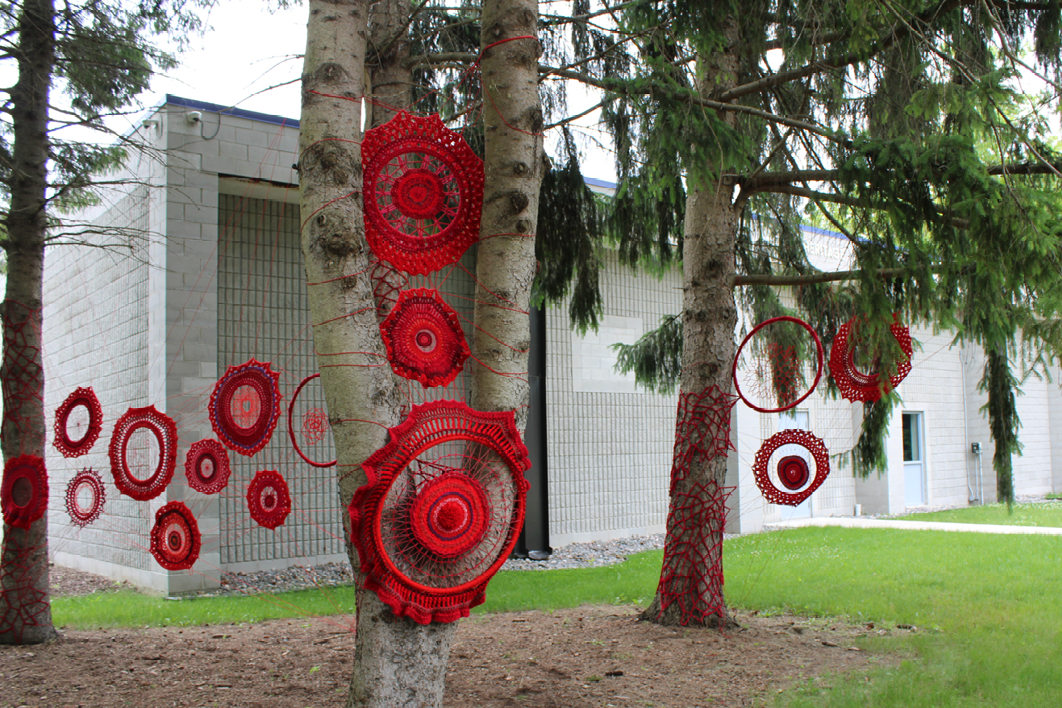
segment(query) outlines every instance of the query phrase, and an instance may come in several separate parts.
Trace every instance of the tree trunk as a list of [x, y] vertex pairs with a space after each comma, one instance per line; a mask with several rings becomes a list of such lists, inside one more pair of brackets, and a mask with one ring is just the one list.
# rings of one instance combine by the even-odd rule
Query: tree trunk
[[[43, 457], [45, 440], [44, 385], [41, 343], [42, 276], [47, 217], [46, 208], [47, 161], [49, 149], [47, 129], [50, 82], [53, 71], [55, 46], [55, 13], [53, 0], [26, 0], [19, 23], [18, 81], [10, 94], [13, 141], [10, 198], [10, 210], [5, 221], [8, 270], [5, 300], [2, 307], [3, 361], [0, 368], [3, 396], [2, 447], [5, 461], [23, 454]], [[0, 569], [0, 644], [36, 644], [54, 638], [49, 599], [47, 513], [24, 530], [5, 524]]]

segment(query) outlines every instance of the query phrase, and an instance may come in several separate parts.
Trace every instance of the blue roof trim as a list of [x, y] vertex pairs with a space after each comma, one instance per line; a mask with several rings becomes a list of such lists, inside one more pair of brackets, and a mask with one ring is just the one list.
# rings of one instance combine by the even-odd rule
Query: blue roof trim
[[229, 106], [224, 106], [217, 104], [189, 99], [169, 94], [165, 94], [165, 103], [195, 110], [199, 110], [238, 117], [261, 122], [298, 128], [300, 124], [298, 120], [270, 114], [256, 112]]
[[619, 186], [617, 183], [584, 176], [584, 182], [591, 186], [610, 189], [615, 189]]

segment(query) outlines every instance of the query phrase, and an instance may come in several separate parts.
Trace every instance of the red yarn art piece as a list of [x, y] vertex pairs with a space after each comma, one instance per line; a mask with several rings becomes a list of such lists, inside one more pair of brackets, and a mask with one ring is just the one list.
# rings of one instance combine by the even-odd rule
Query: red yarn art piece
[[256, 474], [248, 488], [247, 497], [248, 509], [253, 520], [259, 525], [269, 529], [275, 529], [283, 524], [291, 510], [291, 499], [287, 483], [277, 470], [260, 470]]
[[40, 457], [32, 455], [20, 455], [8, 460], [4, 468], [3, 480], [0, 484], [0, 505], [2, 509], [4, 522], [10, 526], [28, 530], [32, 524], [43, 516], [47, 508], [49, 490], [44, 460]]
[[855, 402], [872, 402], [877, 401], [897, 387], [911, 370], [911, 360], [913, 352], [912, 341], [908, 327], [897, 321], [890, 325], [890, 329], [906, 358], [897, 362], [897, 372], [885, 381], [881, 380], [880, 372], [865, 372], [860, 370], [855, 363], [855, 354], [858, 343], [855, 335], [859, 324], [859, 317], [855, 317], [842, 325], [833, 341], [829, 359], [829, 369], [844, 399]]
[[474, 154], [460, 134], [446, 128], [437, 114], [422, 118], [400, 111], [388, 123], [365, 132], [362, 144], [366, 238], [374, 253], [400, 270], [415, 274], [427, 274], [459, 260], [468, 247], [478, 240], [484, 178], [482, 161]]
[[[742, 341], [735, 356], [733, 367], [733, 378], [736, 394], [753, 410], [764, 413], [776, 413], [791, 409], [808, 398], [818, 385], [824, 368], [824, 355], [822, 343], [814, 329], [805, 322], [795, 317], [782, 316], [769, 319], [755, 326]], [[785, 347], [773, 342], [769, 343], [765, 354], [756, 355], [750, 343], [755, 335], [771, 325], [788, 321], [799, 326], [811, 336], [816, 348], [816, 374], [809, 388], [801, 394], [797, 387], [801, 380], [801, 363], [792, 347]], [[745, 389], [741, 387], [745, 380]]]
[[[66, 458], [78, 457], [87, 453], [95, 443], [101, 431], [102, 421], [102, 411], [99, 401], [92, 388], [78, 387], [56, 410], [54, 426], [55, 438], [53, 443], [57, 450]], [[71, 414], [76, 413], [82, 408], [86, 413], [78, 416], [78, 420], [71, 422]], [[75, 435], [71, 436], [71, 428], [75, 430]]]
[[424, 387], [447, 386], [457, 376], [470, 353], [457, 315], [452, 308], [443, 301], [437, 291], [423, 288], [407, 290], [401, 293], [395, 306], [381, 325], [381, 333], [392, 368], [400, 376], [419, 381]]
[[207, 495], [219, 493], [227, 486], [231, 470], [227, 451], [218, 441], [211, 439], [204, 439], [192, 444], [186, 456], [185, 465], [185, 473], [189, 486], [196, 491]]
[[155, 523], [150, 533], [150, 551], [162, 568], [173, 571], [191, 569], [198, 558], [201, 548], [201, 537], [197, 523], [190, 509], [183, 502], [170, 502], [157, 511]]
[[678, 405], [675, 450], [672, 467], [670, 492], [674, 494], [675, 486], [687, 478], [695, 461], [705, 461], [718, 457], [725, 457], [734, 447], [730, 439], [731, 411], [738, 400], [736, 396], [722, 391], [714, 385], [699, 393], [685, 393], [680, 396]]
[[[109, 454], [111, 469], [115, 484], [120, 492], [136, 500], [145, 501], [155, 498], [166, 488], [173, 476], [176, 464], [177, 432], [175, 422], [152, 406], [141, 408], [130, 408], [117, 422], [110, 441]], [[139, 477], [131, 470], [129, 446], [134, 434], [141, 429], [152, 433], [157, 447], [157, 463], [153, 471], [145, 477]], [[144, 457], [150, 457], [149, 444], [134, 446], [134, 465], [150, 467], [150, 463], [144, 464]]]
[[[333, 466], [337, 463], [335, 459], [329, 462], [319, 462], [310, 458], [303, 450], [298, 442], [293, 421], [293, 416], [300, 393], [310, 381], [319, 378], [320, 374], [315, 373], [301, 381], [293, 396], [287, 412], [289, 438], [297, 454], [307, 463], [314, 467], [325, 468]], [[323, 440], [330, 426], [327, 415], [324, 411], [318, 408], [312, 408], [303, 416], [302, 427], [302, 436], [307, 443], [313, 445]]]
[[[777, 433], [765, 441], [757, 453], [752, 467], [757, 485], [769, 503], [792, 506], [796, 506], [808, 498], [825, 480], [830, 473], [829, 453], [823, 441], [808, 431], [792, 429]], [[808, 466], [813, 460], [815, 470], [813, 479]], [[781, 448], [784, 454], [779, 458], [776, 454]]]
[[528, 454], [516, 428], [512, 412], [478, 412], [458, 401], [436, 401], [414, 407], [407, 420], [390, 430], [390, 441], [362, 465], [370, 481], [356, 491], [349, 508], [354, 540], [361, 560], [362, 582], [397, 614], [421, 623], [454, 621], [469, 614], [470, 608], [482, 603], [487, 583], [509, 556], [522, 526], [528, 484], [522, 474], [529, 466]]
[[101, 476], [94, 470], [87, 468], [77, 473], [67, 486], [65, 495], [66, 501], [66, 507], [72, 523], [80, 527], [84, 527], [96, 521], [101, 514], [105, 500], [105, 489]]
[[269, 442], [279, 418], [281, 397], [278, 386], [279, 373], [271, 371], [269, 364], [252, 359], [242, 365], [229, 367], [224, 375], [215, 386], [209, 401], [208, 410], [212, 428], [224, 444], [235, 451], [249, 457], [260, 451]]

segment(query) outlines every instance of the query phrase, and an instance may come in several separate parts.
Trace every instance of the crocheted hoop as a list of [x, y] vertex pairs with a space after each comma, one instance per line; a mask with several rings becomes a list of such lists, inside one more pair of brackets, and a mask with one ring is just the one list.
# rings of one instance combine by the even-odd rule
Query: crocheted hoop
[[260, 451], [269, 442], [279, 418], [281, 397], [278, 386], [279, 372], [272, 372], [269, 364], [252, 359], [242, 365], [229, 367], [223, 377], [217, 382], [209, 400], [208, 409], [212, 427], [219, 438], [226, 446], [243, 455], [250, 456]]
[[[79, 387], [56, 409], [54, 428], [55, 435], [53, 444], [64, 457], [69, 458], [81, 456], [87, 453], [95, 443], [101, 431], [102, 421], [102, 411], [99, 401], [92, 388]], [[87, 420], [83, 422], [79, 420], [73, 427], [80, 433], [80, 437], [71, 437], [70, 432], [70, 415], [82, 407], [86, 412]]]
[[[299, 396], [305, 386], [312, 380], [319, 378], [320, 374], [316, 373], [302, 380], [296, 389], [288, 408], [287, 417], [289, 438], [297, 454], [307, 463], [314, 467], [325, 468], [334, 466], [338, 462], [334, 459], [329, 462], [318, 462], [308, 457], [298, 443], [293, 418]], [[322, 409], [315, 407], [306, 412], [302, 418], [302, 436], [307, 443], [314, 445], [323, 441], [330, 426], [327, 415]]]
[[201, 548], [201, 535], [196, 521], [190, 509], [183, 502], [170, 502], [157, 511], [155, 523], [150, 533], [150, 551], [162, 568], [173, 571], [191, 569], [198, 558]]
[[415, 274], [427, 274], [459, 260], [468, 247], [478, 240], [484, 179], [482, 162], [469, 147], [460, 134], [446, 128], [437, 114], [423, 118], [401, 111], [387, 123], [365, 132], [362, 143], [366, 239], [377, 257], [404, 271]]
[[440, 296], [436, 290], [423, 288], [403, 291], [394, 307], [381, 325], [381, 333], [393, 371], [406, 378], [419, 381], [424, 387], [445, 386], [451, 383], [461, 371], [464, 363], [470, 354], [457, 314]]
[[192, 444], [186, 455], [185, 466], [185, 473], [189, 486], [200, 493], [209, 495], [218, 493], [227, 486], [231, 470], [227, 450], [218, 441], [211, 439], [204, 439]]
[[[755, 326], [742, 341], [736, 353], [733, 365], [733, 378], [735, 391], [744, 403], [754, 410], [763, 413], [775, 413], [791, 409], [809, 397], [821, 379], [824, 366], [824, 351], [820, 338], [811, 326], [797, 317], [781, 316], [766, 320]], [[800, 371], [800, 362], [790, 348], [784, 349], [769, 346], [767, 357], [751, 356], [751, 346], [747, 352], [746, 347], [756, 334], [768, 326], [780, 322], [790, 322], [800, 326], [808, 333], [815, 343], [817, 364], [815, 377], [808, 390], [798, 397], [796, 387], [802, 377]], [[760, 401], [774, 400], [779, 404], [774, 407], [753, 403], [753, 398]], [[742, 390], [741, 379], [747, 377], [746, 391]]]
[[250, 514], [253, 520], [259, 525], [269, 529], [274, 529], [283, 524], [291, 510], [291, 500], [289, 490], [286, 482], [279, 472], [274, 470], [260, 470], [256, 474], [247, 491], [247, 501]]
[[[822, 440], [806, 430], [791, 429], [777, 433], [764, 442], [754, 458], [753, 470], [756, 482], [764, 496], [770, 503], [791, 506], [797, 506], [811, 495], [825, 480], [830, 473], [829, 453]], [[809, 470], [809, 462], [814, 462], [814, 477]], [[783, 455], [779, 458], [776, 454], [780, 449]]]
[[[170, 482], [174, 473], [176, 464], [177, 433], [175, 422], [152, 406], [141, 408], [129, 408], [116, 424], [109, 446], [109, 456], [115, 484], [121, 493], [140, 501], [150, 500], [158, 496]], [[129, 444], [133, 435], [139, 430], [146, 430], [153, 434], [158, 450], [158, 462], [153, 472], [145, 478], [135, 476], [129, 464]]]
[[363, 464], [369, 482], [357, 490], [350, 505], [353, 540], [358, 549], [364, 586], [378, 595], [397, 616], [406, 616], [419, 623], [449, 622], [468, 615], [471, 608], [483, 602], [486, 584], [509, 556], [522, 526], [528, 484], [522, 474], [529, 466], [528, 453], [516, 429], [512, 412], [480, 413], [457, 401], [437, 401], [415, 406], [406, 421], [390, 430], [390, 441]]
[[896, 320], [890, 326], [891, 332], [907, 359], [897, 362], [897, 371], [885, 382], [881, 382], [881, 375], [879, 371], [868, 372], [860, 371], [855, 362], [855, 354], [858, 343], [855, 332], [858, 328], [860, 319], [857, 315], [840, 327], [833, 341], [829, 359], [829, 369], [844, 399], [855, 402], [873, 402], [879, 400], [898, 386], [911, 370], [911, 360], [913, 353], [912, 341], [908, 327]]
[[77, 473], [67, 486], [65, 494], [66, 507], [72, 523], [81, 527], [85, 527], [98, 519], [102, 512], [105, 499], [105, 490], [101, 475], [91, 468], [86, 468]]
[[43, 516], [47, 508], [49, 489], [44, 460], [40, 457], [32, 455], [20, 455], [8, 460], [4, 468], [3, 480], [0, 484], [0, 505], [5, 523], [14, 527], [28, 530], [32, 524]]

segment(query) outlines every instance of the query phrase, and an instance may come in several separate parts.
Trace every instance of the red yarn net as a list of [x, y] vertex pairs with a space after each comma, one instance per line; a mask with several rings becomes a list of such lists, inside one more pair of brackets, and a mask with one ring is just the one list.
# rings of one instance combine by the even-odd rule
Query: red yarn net
[[79, 387], [62, 403], [56, 411], [54, 426], [55, 436], [53, 444], [64, 457], [71, 458], [81, 456], [87, 453], [95, 443], [101, 431], [102, 421], [102, 411], [99, 401], [92, 388]]
[[15, 549], [13, 544], [9, 544], [0, 567], [0, 602], [0, 636], [14, 636], [16, 643], [20, 643], [26, 628], [51, 624], [48, 591], [41, 579], [42, 569], [47, 565], [46, 550], [36, 547]]
[[86, 468], [78, 472], [67, 486], [65, 495], [66, 507], [72, 523], [80, 527], [84, 527], [96, 521], [101, 515], [106, 496], [103, 481], [100, 474], [90, 468]]
[[110, 465], [115, 484], [120, 492], [139, 501], [151, 500], [161, 494], [172, 478], [176, 465], [177, 434], [175, 422], [152, 406], [141, 408], [130, 408], [118, 421], [112, 434], [109, 450]]
[[263, 363], [252, 359], [242, 365], [229, 367], [212, 392], [208, 406], [212, 428], [225, 445], [243, 455], [250, 456], [261, 450], [269, 441], [275, 429], [280, 413], [279, 373], [271, 371], [269, 363]]
[[[810, 396], [820, 381], [824, 365], [823, 347], [817, 333], [805, 322], [795, 317], [783, 316], [769, 319], [755, 326], [742, 341], [735, 356], [733, 371], [735, 392], [750, 408], [763, 413], [781, 412], [794, 407]], [[803, 359], [798, 350], [813, 347], [816, 358], [816, 373], [810, 386], [806, 385]]]
[[3, 361], [4, 371], [3, 394], [3, 430], [8, 431], [14, 426], [22, 440], [31, 433], [32, 419], [25, 415], [24, 407], [28, 402], [35, 401], [37, 405], [43, 406], [43, 370], [39, 345], [40, 339], [40, 321], [41, 311], [11, 300], [5, 300], [3, 313], [4, 319], [4, 342]]
[[227, 486], [231, 470], [227, 451], [218, 441], [211, 439], [204, 439], [192, 444], [186, 456], [185, 465], [185, 473], [189, 486], [193, 489], [204, 494], [217, 494]]
[[362, 144], [366, 238], [374, 253], [400, 270], [415, 274], [427, 274], [459, 260], [468, 247], [478, 240], [484, 176], [482, 161], [472, 152], [459, 133], [447, 129], [437, 114], [422, 118], [400, 111], [394, 118], [384, 125], [366, 131]]
[[[312, 446], [325, 447], [325, 441], [331, 428], [326, 412], [318, 407], [299, 407], [301, 395], [305, 395], [304, 390], [312, 380], [319, 379], [320, 375], [316, 373], [304, 379], [300, 383], [292, 397], [287, 413], [289, 438], [298, 456], [312, 466], [321, 468], [334, 466], [336, 462], [335, 458], [328, 462], [317, 460], [308, 455], [303, 446]], [[301, 418], [300, 433], [296, 434], [296, 411], [302, 411]], [[302, 444], [298, 441], [301, 436]]]
[[[823, 441], [808, 431], [792, 429], [780, 432], [765, 441], [757, 453], [752, 467], [757, 485], [769, 503], [792, 506], [796, 506], [808, 498], [826, 479], [830, 471], [829, 453]], [[814, 476], [809, 470], [814, 467]]]
[[275, 529], [283, 524], [291, 511], [291, 499], [287, 483], [278, 471], [272, 470], [259, 470], [248, 487], [247, 496], [248, 509], [253, 520], [261, 526], [270, 529]]
[[8, 460], [4, 468], [3, 480], [0, 484], [0, 502], [5, 523], [14, 527], [28, 530], [33, 522], [41, 518], [47, 509], [48, 495], [48, 482], [44, 460], [38, 456], [28, 455], [20, 455]]
[[157, 511], [155, 523], [150, 533], [150, 551], [162, 568], [173, 571], [191, 569], [198, 558], [201, 548], [201, 537], [197, 523], [190, 509], [183, 502], [170, 502]]
[[873, 371], [879, 366], [877, 356], [871, 357], [870, 368], [861, 369], [856, 361], [859, 344], [858, 333], [860, 318], [854, 317], [842, 326], [833, 340], [829, 360], [829, 369], [844, 399], [855, 402], [875, 402], [897, 387], [910, 372], [913, 349], [909, 328], [897, 321], [889, 326], [892, 334], [906, 358], [897, 362], [897, 371], [886, 380], [882, 380], [880, 371]]
[[684, 393], [680, 395], [677, 414], [676, 441], [671, 478], [671, 494], [688, 476], [695, 463], [701, 465], [714, 458], [727, 456], [730, 450], [735, 450], [730, 438], [731, 412], [738, 398], [714, 385], [699, 393]]
[[396, 304], [381, 326], [381, 333], [392, 368], [400, 376], [419, 381], [424, 387], [447, 386], [459, 374], [465, 361], [470, 355], [457, 314], [441, 298], [436, 290], [421, 288], [402, 292]]
[[487, 582], [508, 558], [522, 527], [527, 484], [522, 474], [529, 466], [528, 454], [516, 428], [512, 412], [491, 413], [475, 411], [458, 401], [436, 401], [414, 407], [406, 421], [390, 430], [390, 442], [371, 456], [363, 466], [369, 481], [356, 492], [350, 505], [353, 539], [360, 556], [363, 586], [375, 592], [398, 616], [406, 616], [419, 623], [449, 622], [469, 615], [470, 608], [482, 603]]

